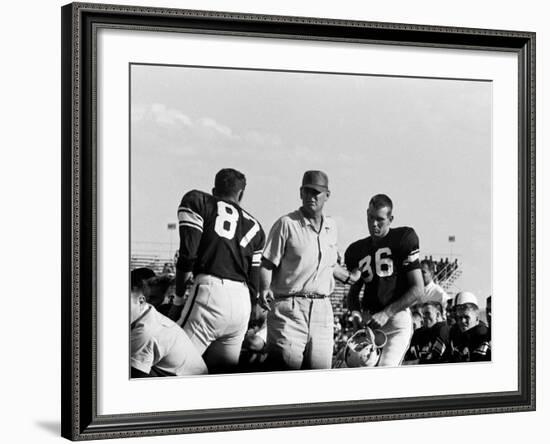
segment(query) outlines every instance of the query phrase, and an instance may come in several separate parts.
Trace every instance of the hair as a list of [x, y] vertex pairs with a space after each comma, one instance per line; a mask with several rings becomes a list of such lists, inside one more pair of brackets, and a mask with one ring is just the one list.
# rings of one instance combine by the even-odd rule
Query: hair
[[476, 304], [470, 303], [464, 303], [466, 304], [462, 304], [455, 307], [458, 309], [463, 309], [479, 312], [479, 308]]
[[423, 304], [422, 307], [426, 307], [429, 306], [433, 307], [441, 314], [443, 314], [443, 308], [441, 303], [436, 301], [428, 301]]
[[237, 196], [240, 192], [244, 190], [246, 186], [246, 178], [242, 173], [234, 169], [226, 168], [221, 170], [216, 174], [215, 179], [214, 190], [216, 195], [223, 197]]
[[168, 274], [162, 274], [164, 275], [155, 276], [148, 280], [148, 285], [151, 287], [156, 287], [160, 289], [163, 295], [167, 291], [169, 287], [175, 283], [175, 276]]
[[420, 262], [421, 266], [426, 265], [428, 268], [431, 274], [434, 275], [435, 273], [435, 267], [433, 262], [427, 259], [425, 259]]
[[131, 271], [131, 288], [133, 289], [135, 288], [143, 290], [144, 286], [144, 281], [150, 278], [155, 276], [155, 272], [148, 268], [143, 267], [141, 268], [137, 268]]
[[369, 203], [369, 207], [372, 207], [371, 206], [376, 210], [378, 210], [385, 207], [389, 208], [389, 214], [391, 214], [393, 210], [393, 203], [392, 201], [387, 195], [383, 194], [377, 194], [370, 199]]

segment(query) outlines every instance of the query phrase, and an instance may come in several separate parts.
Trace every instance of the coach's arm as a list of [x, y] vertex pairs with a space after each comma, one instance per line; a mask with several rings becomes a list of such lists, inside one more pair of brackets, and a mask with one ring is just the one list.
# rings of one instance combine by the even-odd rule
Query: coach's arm
[[386, 324], [389, 319], [399, 312], [415, 304], [421, 298], [424, 293], [424, 285], [422, 275], [420, 269], [414, 269], [407, 272], [406, 276], [408, 284], [408, 289], [400, 298], [387, 306], [380, 312], [373, 314], [369, 322], [369, 325], [374, 328], [380, 328]]
[[259, 289], [258, 304], [264, 309], [270, 311], [270, 305], [274, 298], [273, 293], [271, 289], [272, 274], [276, 267], [272, 262], [263, 257], [260, 268], [260, 276]]

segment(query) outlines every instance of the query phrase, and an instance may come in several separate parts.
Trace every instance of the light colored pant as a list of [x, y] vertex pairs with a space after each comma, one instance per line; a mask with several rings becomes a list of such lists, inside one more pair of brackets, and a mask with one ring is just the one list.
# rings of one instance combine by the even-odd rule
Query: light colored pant
[[197, 275], [188, 299], [178, 321], [199, 353], [202, 355], [210, 373], [230, 372], [235, 370], [238, 364], [241, 346], [247, 330], [251, 309], [249, 289], [245, 283], [219, 278], [209, 275]]
[[269, 368], [273, 370], [324, 369], [331, 368], [333, 348], [333, 315], [331, 302], [329, 298], [319, 299], [309, 299], [302, 297], [276, 297], [267, 316], [267, 348]]
[[381, 329], [386, 335], [387, 341], [383, 349], [377, 366], [393, 366], [391, 367], [399, 366], [402, 362], [406, 352], [410, 346], [410, 342], [413, 332], [413, 327], [411, 314], [409, 308], [395, 314]]

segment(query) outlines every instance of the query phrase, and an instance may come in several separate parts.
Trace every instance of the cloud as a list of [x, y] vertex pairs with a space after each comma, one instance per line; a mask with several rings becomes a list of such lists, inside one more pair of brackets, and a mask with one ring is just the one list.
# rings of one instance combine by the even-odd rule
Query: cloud
[[158, 103], [154, 103], [148, 106], [140, 105], [133, 105], [131, 114], [133, 122], [147, 122], [156, 124], [164, 128], [171, 127], [186, 130], [192, 130], [196, 132], [198, 136], [221, 136], [228, 139], [240, 139], [229, 126], [217, 121], [213, 118], [207, 116], [196, 119], [192, 119], [190, 116], [175, 108], [170, 108], [163, 104]]
[[205, 128], [211, 129], [220, 134], [229, 138], [234, 138], [232, 129], [225, 125], [219, 123], [212, 118], [206, 117], [199, 119], [199, 123]]
[[253, 146], [258, 146], [281, 147], [282, 143], [281, 137], [277, 135], [264, 132], [254, 131], [256, 130], [249, 130], [251, 131], [246, 131], [243, 137], [246, 142]]
[[151, 109], [152, 117], [158, 124], [170, 126], [174, 125], [176, 126], [183, 125], [189, 127], [193, 126], [192, 120], [188, 116], [176, 109], [168, 108], [162, 104], [152, 104]]

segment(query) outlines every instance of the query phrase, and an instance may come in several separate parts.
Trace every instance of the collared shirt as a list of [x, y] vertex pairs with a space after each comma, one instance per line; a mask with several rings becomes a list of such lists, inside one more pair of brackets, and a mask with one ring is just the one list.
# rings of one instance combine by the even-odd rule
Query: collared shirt
[[130, 343], [130, 362], [131, 366], [145, 373], [149, 374], [153, 368], [158, 372], [167, 375], [205, 374], [207, 370], [203, 360], [194, 347], [184, 330], [177, 324], [157, 311], [153, 306], [149, 306], [140, 317], [131, 324]]
[[329, 217], [323, 216], [321, 227], [318, 233], [312, 223], [304, 216], [299, 209], [289, 214], [282, 217], [275, 222], [269, 234], [263, 254], [263, 257], [275, 265], [272, 276], [271, 289], [275, 294], [286, 295], [303, 292], [313, 292], [329, 296], [334, 288], [333, 271], [338, 259], [337, 244], [337, 228], [335, 222]]
[[441, 304], [444, 309], [447, 301], [449, 297], [442, 287], [437, 284], [433, 281], [425, 286], [425, 294], [422, 302], [437, 302]]

